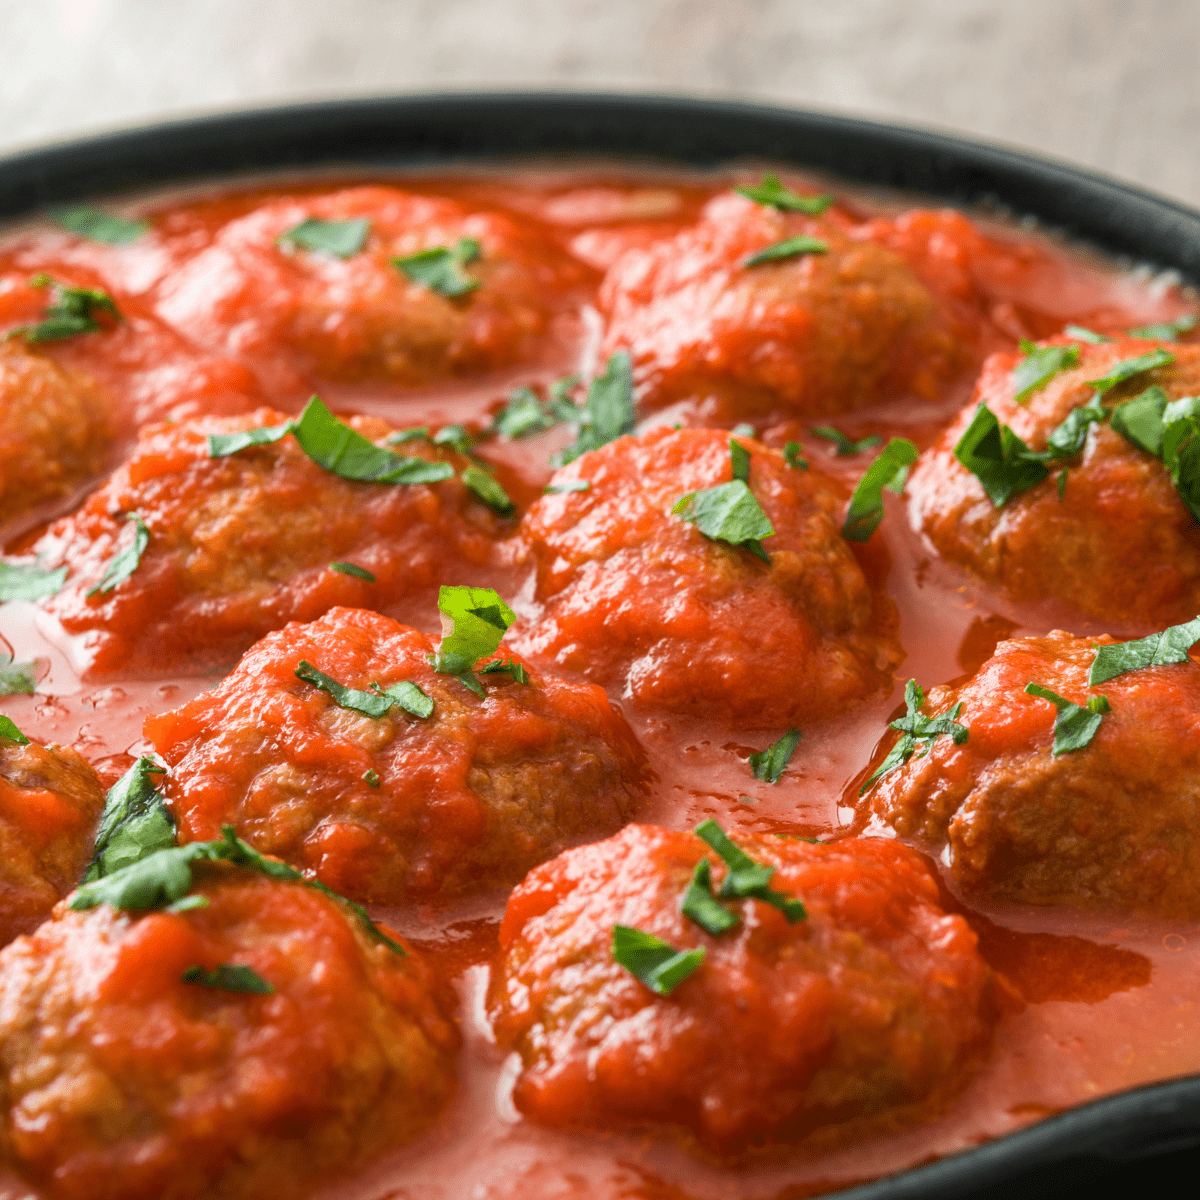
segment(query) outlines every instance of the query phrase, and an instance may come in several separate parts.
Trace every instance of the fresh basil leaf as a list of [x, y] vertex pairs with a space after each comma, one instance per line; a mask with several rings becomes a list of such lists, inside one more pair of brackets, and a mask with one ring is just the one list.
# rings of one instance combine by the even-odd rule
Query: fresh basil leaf
[[861, 786], [859, 794], [863, 794], [879, 779], [904, 765], [910, 759], [918, 744], [925, 742], [923, 754], [927, 753], [938, 736], [950, 736], [956, 745], [964, 744], [969, 739], [969, 730], [956, 721], [965, 705], [960, 701], [942, 716], [932, 718], [924, 716], [920, 711], [925, 701], [924, 692], [913, 678], [906, 682], [905, 693], [906, 714], [888, 724], [890, 728], [901, 733], [902, 737], [893, 746], [879, 767]]
[[740, 422], [730, 429], [730, 436], [736, 438], [747, 438], [756, 439], [758, 435], [756, 427], [746, 422]]
[[433, 661], [435, 672], [457, 676], [481, 697], [484, 693], [482, 687], [474, 677], [473, 668], [478, 661], [495, 653], [506, 631], [515, 619], [515, 615], [498, 593], [492, 589], [463, 586], [442, 586], [439, 591], [438, 607], [442, 614], [443, 638]]
[[464, 267], [481, 257], [482, 249], [480, 242], [473, 238], [461, 237], [453, 248], [433, 247], [406, 256], [394, 257], [391, 261], [393, 266], [414, 282], [444, 297], [455, 298], [468, 294], [480, 286], [480, 280], [465, 273]]
[[842, 533], [844, 539], [857, 542], [866, 542], [881, 523], [884, 513], [882, 492], [885, 488], [897, 494], [902, 494], [911, 465], [919, 458], [917, 448], [910, 440], [902, 438], [892, 438], [860, 479], [851, 497], [844, 522]]
[[336, 572], [361, 579], [369, 583], [376, 583], [376, 577], [372, 572], [352, 563], [339, 561], [330, 563], [329, 568]]
[[370, 220], [366, 218], [339, 220], [325, 220], [314, 217], [308, 217], [297, 225], [286, 231], [276, 239], [279, 244], [292, 249], [300, 249], [328, 254], [343, 259], [348, 259], [361, 251], [369, 234]]
[[582, 479], [574, 479], [548, 485], [544, 489], [544, 494], [563, 494], [590, 491], [590, 482]]
[[1112, 388], [1144, 372], [1174, 363], [1176, 358], [1174, 354], [1160, 348], [1156, 349], [1128, 359], [1120, 360], [1111, 367], [1106, 375], [1098, 379], [1088, 381], [1088, 385], [1103, 394]]
[[773, 784], [777, 784], [789, 764], [802, 735], [798, 729], [792, 727], [777, 741], [761, 752], [750, 754], [748, 761], [754, 778]]
[[409, 441], [418, 440], [431, 441], [429, 425], [423, 425], [394, 432], [385, 439], [386, 444], [391, 445], [403, 444]]
[[1133, 337], [1167, 341], [1176, 341], [1181, 334], [1188, 333], [1196, 327], [1199, 319], [1196, 314], [1186, 314], [1170, 322], [1154, 323], [1146, 326], [1128, 330], [1129, 336]]
[[1050, 455], [1057, 458], [1072, 457], [1082, 451], [1090, 425], [1107, 421], [1110, 411], [1104, 407], [1099, 393], [1094, 393], [1086, 404], [1073, 409], [1058, 427], [1052, 431], [1047, 440], [1047, 449]]
[[175, 846], [175, 822], [151, 776], [165, 773], [165, 769], [146, 756], [141, 756], [108, 792], [96, 835], [93, 855], [81, 881], [86, 883], [108, 876], [153, 854]]
[[435, 706], [433, 699], [416, 684], [410, 681], [401, 681], [384, 688], [378, 683], [373, 683], [370, 688], [381, 696], [388, 698], [391, 704], [414, 716], [424, 719], [432, 715]]
[[780, 910], [790, 924], [805, 919], [807, 915], [804, 903], [771, 889], [769, 884], [775, 873], [774, 867], [756, 862], [735, 845], [714, 820], [709, 819], [697, 826], [693, 832], [721, 857], [727, 868], [727, 872], [716, 897], [723, 899], [740, 899], [753, 898], [767, 903]]
[[624, 351], [617, 351], [609, 359], [604, 372], [591, 381], [584, 406], [573, 419], [579, 423], [579, 431], [575, 441], [552, 459], [555, 465], [565, 465], [587, 452], [596, 449], [633, 430], [635, 419], [632, 367], [629, 355]]
[[729, 441], [729, 449], [731, 461], [731, 470], [733, 479], [748, 483], [750, 472], [750, 453], [741, 444], [731, 437]]
[[35, 675], [37, 666], [36, 661], [18, 662], [10, 658], [5, 661], [0, 660], [0, 696], [18, 694], [32, 695], [35, 691], [36, 683]]
[[1096, 654], [1089, 671], [1088, 684], [1094, 687], [1126, 672], [1161, 665], [1189, 662], [1189, 651], [1200, 639], [1200, 615], [1191, 621], [1175, 626], [1141, 639], [1097, 647]]
[[52, 570], [44, 570], [35, 563], [14, 563], [0, 562], [0, 603], [17, 600], [34, 601], [57, 594], [65, 582], [68, 570], [66, 566]]
[[468, 456], [472, 454], [476, 439], [464, 425], [456, 423], [444, 425], [432, 436], [431, 440], [434, 445], [447, 446], [463, 456]]
[[98, 593], [104, 594], [112, 590], [135, 572], [140, 564], [141, 558], [150, 541], [150, 533], [138, 513], [128, 513], [125, 519], [134, 522], [134, 537], [130, 544], [114, 555], [108, 564], [100, 581], [85, 593], [89, 597]]
[[479, 675], [498, 673], [510, 674], [516, 683], [526, 685], [530, 683], [530, 677], [525, 667], [511, 658], [506, 660], [496, 660], [479, 669]]
[[1022, 340], [1019, 346], [1025, 355], [1011, 372], [1011, 379], [1014, 389], [1013, 402], [1021, 403], [1064, 369], [1077, 366], [1080, 360], [1079, 346], [1056, 346], [1038, 347], [1035, 343]]
[[1102, 344], [1112, 342], [1111, 338], [1100, 334], [1087, 328], [1074, 324], [1067, 324], [1063, 331], [1064, 335], [1089, 344]]
[[381, 781], [379, 774], [372, 768], [368, 768], [360, 778], [367, 783], [370, 788], [377, 789], [380, 787]]
[[1199, 402], [1194, 398], [1185, 398], [1167, 405], [1163, 415], [1164, 423], [1162, 458], [1180, 499], [1196, 519], [1200, 522], [1200, 418], [1193, 414]]
[[466, 487], [483, 503], [501, 516], [510, 516], [515, 510], [515, 505], [501, 484], [493, 477], [477, 466], [471, 464], [462, 473], [461, 478]]
[[130, 221], [102, 210], [86, 206], [73, 206], [51, 210], [50, 216], [60, 227], [92, 241], [113, 245], [127, 244], [142, 236], [150, 227], [145, 220]]
[[717, 900], [713, 895], [711, 879], [711, 863], [706, 856], [697, 863], [682, 902], [681, 910], [684, 915], [697, 924], [712, 936], [717, 937], [741, 924], [740, 918]]
[[43, 312], [43, 320], [35, 325], [14, 328], [7, 336], [22, 336], [26, 342], [39, 342], [59, 340], [86, 333], [103, 331], [105, 327], [95, 318], [103, 312], [119, 322], [122, 318], [111, 296], [102, 290], [67, 287], [42, 273], [31, 280], [31, 287], [51, 287], [51, 302]]
[[1085, 707], [1079, 706], [1041, 685], [1031, 682], [1025, 686], [1024, 692], [1052, 703], [1056, 710], [1054, 730], [1053, 756], [1082, 749], [1088, 745], [1100, 727], [1103, 717], [1112, 710], [1105, 696], [1090, 697]]
[[536, 394], [528, 387], [519, 387], [510, 394], [503, 410], [494, 418], [492, 427], [496, 433], [507, 439], [513, 440], [545, 431], [556, 423], [553, 418], [546, 415]]
[[207, 988], [261, 995], [273, 995], [276, 990], [274, 986], [259, 975], [250, 966], [235, 964], [222, 964], [211, 970], [207, 970], [198, 965], [186, 969], [181, 976], [181, 982], [200, 985]]
[[1006, 425], [1002, 426], [985, 404], [981, 401], [969, 426], [955, 447], [955, 456], [964, 467], [978, 478], [996, 508], [1002, 507], [1009, 499], [1041, 482], [1049, 473], [1042, 456], [1032, 450]]
[[794, 441], [788, 441], [783, 448], [783, 454], [786, 465], [791, 468], [806, 470], [810, 467], [808, 461], [801, 456], [799, 443]]
[[29, 740], [19, 729], [11, 719], [5, 715], [0, 714], [0, 739], [5, 739], [21, 745], [29, 745]]
[[824, 212], [833, 202], [833, 196], [825, 194], [802, 196], [792, 191], [782, 184], [779, 178], [773, 174], [766, 174], [758, 185], [739, 186], [734, 189], [737, 193], [746, 197], [761, 205], [783, 211], [795, 211], [815, 216]]
[[679, 497], [670, 511], [685, 521], [694, 524], [705, 537], [746, 549], [769, 564], [770, 557], [761, 544], [761, 539], [775, 534], [773, 526], [746, 483], [738, 478], [730, 482]]
[[659, 996], [669, 996], [681, 983], [698, 969], [706, 955], [703, 947], [688, 951], [676, 951], [674, 947], [652, 935], [631, 927], [613, 925], [612, 954], [614, 961], [626, 969], [645, 986]]
[[805, 235], [798, 235], [773, 244], [743, 259], [742, 265], [748, 268], [763, 264], [789, 260], [796, 257], [812, 254], [823, 254], [828, 252], [828, 245], [822, 240]]
[[832, 426], [818, 426], [810, 429], [810, 434], [835, 443], [834, 454], [838, 456], [853, 456], [881, 444], [882, 438], [878, 435], [871, 435], [859, 441], [852, 440]]
[[213, 458], [228, 456], [252, 446], [271, 444], [280, 440], [293, 431], [295, 422], [290, 420], [281, 425], [272, 427], [265, 427], [225, 434], [212, 434], [207, 437], [208, 455]]
[[388, 697], [345, 687], [313, 666], [306, 660], [302, 660], [294, 672], [295, 676], [329, 695], [338, 706], [375, 719], [384, 717], [392, 706], [392, 700]]
[[1160, 386], [1152, 386], [1137, 396], [1121, 403], [1112, 410], [1111, 427], [1133, 445], [1157, 457], [1162, 457], [1165, 428], [1163, 417], [1169, 401], [1167, 393]]

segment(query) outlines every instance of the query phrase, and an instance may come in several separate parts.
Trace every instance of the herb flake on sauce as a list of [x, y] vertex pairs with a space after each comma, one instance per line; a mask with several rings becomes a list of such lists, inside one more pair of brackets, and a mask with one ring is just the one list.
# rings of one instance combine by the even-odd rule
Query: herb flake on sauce
[[1090, 697], [1084, 706], [1077, 705], [1042, 685], [1030, 681], [1025, 687], [1024, 692], [1053, 704], [1056, 710], [1052, 756], [1084, 749], [1090, 743], [1101, 725], [1104, 716], [1112, 711], [1107, 698], [1101, 695]]
[[1200, 640], [1200, 615], [1192, 620], [1140, 639], [1098, 647], [1088, 674], [1088, 685], [1093, 686], [1106, 682], [1124, 673], [1149, 667], [1189, 662], [1189, 650]]
[[325, 220], [314, 217], [309, 217], [278, 236], [277, 242], [284, 247], [322, 253], [347, 260], [361, 251], [366, 242], [370, 229], [370, 220], [366, 218], [339, 220]]
[[892, 438], [860, 479], [850, 499], [843, 526], [842, 535], [845, 540], [865, 543], [880, 525], [884, 514], [883, 489], [902, 495], [910, 468], [919, 456], [915, 444], [904, 438]]
[[149, 223], [144, 220], [131, 221], [100, 209], [87, 206], [72, 206], [52, 210], [49, 215], [61, 228], [95, 242], [111, 245], [123, 245], [135, 241], [148, 231]]
[[478, 240], [463, 236], [452, 249], [442, 246], [428, 248], [409, 255], [392, 258], [392, 265], [415, 283], [439, 295], [449, 298], [459, 298], [477, 289], [482, 284], [478, 278], [468, 275], [464, 268], [481, 257], [482, 247]]
[[653, 935], [628, 926], [614, 925], [612, 933], [612, 955], [614, 960], [628, 971], [645, 986], [659, 996], [668, 997], [681, 983], [698, 969], [704, 960], [705, 952], [703, 947], [681, 952]]

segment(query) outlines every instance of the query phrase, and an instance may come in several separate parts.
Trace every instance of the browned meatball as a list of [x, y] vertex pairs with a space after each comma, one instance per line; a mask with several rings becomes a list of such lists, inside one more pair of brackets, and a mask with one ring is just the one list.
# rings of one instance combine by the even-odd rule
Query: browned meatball
[[[1080, 639], [1058, 630], [1044, 638], [1016, 638], [999, 644], [993, 657], [965, 684], [932, 689], [923, 712], [930, 716], [946, 715], [960, 701], [964, 706], [957, 720], [969, 733], [961, 745], [945, 734], [932, 741], [929, 754], [914, 753], [905, 766], [883, 775], [861, 800], [862, 815], [945, 856], [956, 879], [966, 891], [1023, 903], [1103, 907], [1191, 919], [1200, 916], [1200, 667], [1192, 661], [1129, 671], [1091, 688], [1086, 680], [1098, 645], [1112, 644], [1112, 638]], [[1105, 695], [1112, 709], [1084, 748], [1054, 754], [1056, 705], [1023, 690], [1031, 681], [1082, 707], [1089, 697]]]
[[[1022, 403], [1015, 402], [1012, 372], [1022, 355], [1002, 352], [988, 359], [972, 400], [934, 446], [922, 455], [907, 485], [913, 524], [924, 532], [940, 554], [1021, 601], [1060, 600], [1081, 614], [1139, 633], [1184, 620], [1200, 612], [1200, 525], [1181, 501], [1161, 460], [1132, 444], [1107, 423], [1092, 424], [1081, 454], [1057, 463], [1045, 479], [996, 507], [978, 478], [955, 458], [954, 450], [982, 402], [1034, 451], [1046, 451], [1049, 434], [1095, 394], [1087, 381], [1103, 378], [1114, 364], [1156, 349], [1159, 343], [1124, 338], [1110, 344], [1080, 346], [1080, 365], [1059, 373]], [[1142, 373], [1106, 392], [1103, 403], [1110, 408], [1156, 384], [1172, 399], [1200, 392], [1200, 346], [1173, 344], [1163, 348], [1177, 356], [1173, 364]], [[1059, 476], [1064, 465], [1068, 471], [1064, 493], [1059, 497]]]

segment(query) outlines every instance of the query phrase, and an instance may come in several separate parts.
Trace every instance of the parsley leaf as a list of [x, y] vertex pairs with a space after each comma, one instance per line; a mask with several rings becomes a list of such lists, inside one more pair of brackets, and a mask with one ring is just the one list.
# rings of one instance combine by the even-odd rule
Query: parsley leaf
[[574, 479], [548, 485], [543, 489], [544, 493], [550, 495], [583, 492], [590, 490], [590, 482], [582, 479]]
[[1200, 409], [1200, 398], [1189, 397], [1167, 404], [1163, 416], [1165, 425], [1163, 437], [1162, 458], [1180, 499], [1196, 519], [1200, 522], [1200, 421], [1197, 414]]
[[102, 290], [67, 287], [43, 274], [31, 279], [31, 287], [52, 287], [51, 302], [43, 312], [43, 320], [35, 325], [19, 327], [9, 331], [8, 336], [21, 336], [28, 342], [37, 342], [61, 340], [80, 334], [103, 331], [106, 327], [95, 319], [101, 312], [120, 322], [121, 316], [111, 296]]
[[329, 568], [336, 572], [361, 579], [369, 583], [376, 583], [376, 577], [372, 572], [353, 563], [340, 561], [330, 563]]
[[300, 249], [328, 254], [346, 260], [360, 252], [365, 244], [370, 228], [370, 220], [366, 218], [339, 220], [325, 220], [309, 216], [297, 225], [279, 235], [276, 241], [281, 245], [293, 250]]
[[480, 258], [482, 251], [480, 241], [464, 236], [451, 248], [433, 247], [409, 255], [391, 258], [392, 265], [414, 282], [444, 297], [455, 298], [468, 294], [480, 286], [480, 280], [465, 273], [464, 267]]
[[21, 745], [29, 745], [29, 740], [19, 729], [11, 719], [5, 715], [0, 714], [0, 739], [5, 739]]
[[731, 468], [733, 479], [748, 483], [750, 472], [750, 452], [743, 447], [738, 441], [731, 437], [729, 441], [729, 449], [731, 461]]
[[37, 661], [17, 662], [12, 657], [5, 660], [0, 660], [0, 696], [18, 694], [34, 695], [36, 683], [35, 676]]
[[44, 570], [35, 563], [12, 563], [0, 562], [0, 603], [16, 600], [33, 601], [54, 595], [63, 587], [68, 571], [66, 566], [52, 570]]
[[1126, 672], [1154, 666], [1188, 662], [1190, 648], [1200, 640], [1200, 615], [1192, 620], [1141, 639], [1097, 647], [1097, 651], [1088, 675], [1088, 686], [1100, 684]]
[[635, 419], [632, 368], [629, 353], [617, 350], [609, 359], [604, 372], [591, 381], [584, 406], [572, 419], [578, 423], [579, 431], [575, 442], [565, 448], [552, 460], [555, 465], [566, 465], [584, 453], [598, 448], [633, 430]]
[[512, 440], [543, 432], [564, 421], [578, 421], [582, 410], [569, 399], [569, 393], [579, 382], [579, 375], [570, 375], [551, 382], [547, 401], [543, 403], [530, 387], [519, 387], [511, 393], [504, 409], [493, 418], [491, 430], [503, 437]]
[[889, 728], [902, 733], [901, 740], [897, 741], [879, 767], [861, 786], [859, 794], [863, 794], [879, 779], [904, 765], [911, 757], [919, 742], [926, 742], [921, 757], [929, 752], [935, 739], [943, 735], [950, 735], [955, 745], [961, 745], [968, 740], [969, 730], [956, 721], [964, 706], [962, 701], [958, 702], [947, 713], [935, 718], [925, 717], [920, 711], [925, 701], [924, 692], [913, 678], [906, 683], [905, 692], [906, 715], [890, 723]]
[[834, 454], [838, 456], [852, 456], [881, 444], [882, 438], [878, 435], [871, 435], [859, 441], [852, 440], [832, 426], [818, 426], [810, 429], [810, 434], [835, 443]]
[[1056, 710], [1052, 755], [1056, 757], [1061, 754], [1078, 750], [1087, 746], [1099, 728], [1104, 715], [1112, 711], [1107, 698], [1101, 695], [1088, 698], [1085, 707], [1079, 706], [1041, 685], [1031, 682], [1025, 686], [1024, 692], [1052, 703]]
[[367, 783], [369, 787], [376, 789], [380, 788], [380, 777], [377, 771], [372, 768], [368, 768], [360, 778]]
[[954, 455], [964, 467], [978, 478], [995, 507], [1000, 508], [1011, 498], [1041, 482], [1049, 473], [1042, 456], [1032, 450], [1006, 425], [1001, 425], [993, 413], [981, 401], [969, 426], [955, 447]]
[[1160, 348], [1150, 351], [1132, 358], [1121, 360], [1114, 364], [1103, 378], [1088, 381], [1088, 386], [1095, 388], [1101, 395], [1112, 388], [1141, 373], [1176, 362], [1175, 355]]
[[471, 464], [462, 473], [461, 478], [466, 487], [484, 504], [502, 516], [510, 516], [515, 510], [515, 505], [501, 484], [493, 477], [477, 466]]
[[786, 465], [791, 468], [807, 470], [809, 466], [808, 461], [801, 456], [799, 443], [792, 441], [788, 441], [783, 448], [783, 454]]
[[745, 258], [741, 264], [748, 268], [763, 264], [787, 260], [803, 255], [828, 253], [828, 245], [822, 240], [805, 235], [798, 235], [773, 244]]
[[740, 925], [740, 918], [717, 900], [712, 891], [710, 860], [706, 856], [696, 864], [681, 906], [681, 912], [715, 938]]
[[479, 675], [502, 673], [511, 675], [514, 681], [519, 684], [529, 684], [530, 678], [527, 669], [521, 664], [510, 658], [506, 660], [496, 660], [479, 669]]
[[1085, 443], [1089, 426], [1094, 423], [1104, 423], [1109, 417], [1109, 410], [1104, 407], [1099, 393], [1094, 393], [1087, 403], [1072, 410], [1063, 421], [1050, 434], [1047, 440], [1047, 450], [1044, 461], [1049, 461], [1053, 458], [1072, 457], [1081, 452]]
[[1196, 314], [1186, 314], [1170, 322], [1154, 323], [1146, 326], [1128, 330], [1129, 336], [1133, 337], [1167, 341], [1176, 341], [1181, 334], [1189, 332], [1195, 328], [1199, 319]]
[[475, 694], [482, 697], [485, 693], [473, 670], [478, 661], [495, 653], [506, 631], [515, 619], [513, 611], [493, 589], [464, 586], [442, 586], [439, 591], [438, 607], [442, 614], [443, 637], [437, 653], [432, 659], [435, 672], [455, 676]]
[[737, 193], [750, 199], [761, 205], [775, 208], [781, 211], [796, 211], [815, 216], [824, 212], [833, 202], [833, 196], [825, 194], [802, 196], [787, 188], [775, 174], [766, 174], [758, 185], [739, 186], [734, 189]]
[[778, 783], [790, 761], [802, 736], [801, 732], [795, 728], [791, 728], [777, 741], [762, 752], [750, 754], [748, 761], [754, 778], [773, 784]]
[[81, 880], [85, 883], [110, 875], [151, 855], [175, 846], [175, 822], [151, 776], [166, 772], [148, 756], [141, 756], [108, 792], [96, 836], [93, 856]]
[[145, 220], [130, 221], [102, 210], [86, 206], [73, 206], [51, 210], [50, 216], [60, 227], [92, 241], [113, 245], [127, 244], [142, 236], [150, 227]]
[[352, 689], [344, 686], [314, 667], [306, 660], [302, 660], [294, 672], [295, 676], [331, 696], [338, 706], [375, 719], [384, 717], [393, 705], [391, 699], [379, 694]]
[[259, 975], [250, 966], [234, 964], [222, 964], [211, 970], [206, 970], [200, 965], [189, 967], [181, 975], [181, 982], [194, 984], [213, 989], [264, 995], [273, 995], [276, 990], [274, 986]]
[[918, 459], [917, 447], [908, 439], [892, 438], [860, 479], [851, 497], [844, 522], [842, 533], [844, 539], [857, 542], [866, 542], [881, 523], [884, 513], [882, 492], [885, 488], [897, 494], [902, 493], [911, 465]]
[[1165, 429], [1163, 416], [1169, 402], [1167, 393], [1160, 386], [1152, 386], [1137, 396], [1123, 402], [1112, 410], [1111, 427], [1133, 445], [1157, 457], [1162, 458]]
[[1112, 339], [1089, 329], [1075, 324], [1067, 324], [1063, 331], [1064, 335], [1089, 344], [1099, 344], [1110, 343]]
[[681, 983], [698, 969], [706, 955], [703, 947], [687, 951], [677, 951], [668, 943], [638, 929], [621, 925], [613, 925], [612, 954], [614, 961], [626, 969], [646, 987], [660, 996], [668, 996]]
[[1061, 371], [1079, 364], [1080, 356], [1079, 348], [1075, 346], [1055, 346], [1039, 347], [1033, 342], [1021, 340], [1020, 347], [1025, 356], [1018, 363], [1011, 373], [1011, 380], [1015, 389], [1013, 399], [1017, 403], [1021, 403]]
[[141, 558], [150, 541], [150, 533], [138, 513], [128, 513], [126, 519], [133, 522], [135, 527], [133, 540], [110, 560], [100, 581], [85, 593], [89, 597], [97, 593], [103, 594], [109, 592], [135, 572], [140, 564]]
[[410, 681], [401, 681], [384, 688], [377, 682], [370, 685], [373, 691], [389, 699], [391, 703], [411, 715], [424, 719], [432, 715], [435, 706], [433, 699], [416, 684]]
[[290, 420], [281, 425], [272, 427], [265, 427], [225, 434], [212, 434], [207, 437], [208, 455], [213, 458], [229, 456], [251, 446], [271, 444], [280, 440], [292, 432], [295, 422]]
[[769, 884], [776, 871], [774, 867], [759, 863], [752, 859], [733, 843], [714, 820], [709, 819], [697, 826], [693, 832], [720, 855], [728, 870], [716, 897], [724, 899], [740, 899], [753, 898], [767, 903], [780, 910], [791, 925], [806, 918], [807, 912], [802, 902], [770, 889]]
[[746, 483], [738, 478], [730, 482], [680, 496], [670, 511], [680, 516], [682, 520], [694, 524], [705, 537], [743, 548], [770, 564], [770, 556], [761, 544], [761, 539], [775, 534], [773, 526]]

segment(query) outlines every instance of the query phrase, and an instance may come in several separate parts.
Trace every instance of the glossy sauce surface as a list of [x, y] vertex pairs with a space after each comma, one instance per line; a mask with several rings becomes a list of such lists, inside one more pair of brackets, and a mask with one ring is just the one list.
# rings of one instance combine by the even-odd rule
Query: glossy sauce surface
[[[320, 1194], [350, 1200], [566, 1200], [702, 1200], [800, 1197], [874, 1178], [973, 1146], [1067, 1107], [1137, 1084], [1200, 1071], [1200, 928], [1047, 908], [966, 909], [946, 886], [946, 906], [967, 913], [989, 964], [1006, 974], [1026, 1003], [1000, 1022], [991, 1057], [942, 1116], [857, 1138], [848, 1127], [797, 1152], [735, 1169], [699, 1159], [666, 1136], [628, 1133], [591, 1137], [545, 1130], [518, 1116], [509, 1097], [516, 1066], [493, 1043], [482, 1008], [505, 892], [459, 904], [375, 911], [425, 950], [458, 991], [463, 1038], [456, 1097], [429, 1134]], [[556, 292], [539, 357], [447, 382], [327, 381], [280, 347], [261, 371], [184, 340], [155, 322], [146, 299], [152, 280], [169, 275], [172, 248], [276, 195], [331, 190], [328, 180], [142, 205], [155, 213], [155, 235], [116, 251], [75, 242], [43, 227], [12, 233], [0, 247], [0, 316], [34, 319], [42, 300], [19, 286], [21, 272], [43, 270], [79, 281], [103, 267], [128, 321], [114, 333], [62, 343], [47, 354], [110, 385], [121, 404], [111, 462], [119, 462], [138, 423], [198, 411], [227, 415], [267, 404], [295, 413], [315, 385], [333, 410], [382, 416], [401, 426], [464, 422], [482, 427], [513, 386], [546, 383], [566, 373], [595, 374], [601, 365], [602, 322], [591, 301], [603, 270], [623, 251], [677, 233], [733, 178], [531, 167], [488, 176], [402, 177], [405, 189], [533, 219], [547, 260], [572, 259], [570, 284]], [[733, 733], [716, 719], [649, 714], [610, 691], [641, 741], [657, 779], [641, 821], [684, 830], [711, 816], [728, 829], [827, 837], [851, 826], [856, 785], [911, 675], [927, 688], [973, 671], [1010, 632], [1128, 633], [1040, 606], [1018, 607], [940, 563], [908, 524], [902, 500], [888, 495], [882, 531], [859, 556], [868, 572], [882, 574], [899, 611], [899, 640], [906, 653], [893, 686], [835, 721], [810, 720], [788, 772], [776, 786], [753, 780], [745, 759], [784, 732], [778, 727]], [[81, 646], [31, 603], [13, 602], [0, 609], [0, 632], [17, 660], [39, 660], [38, 694], [6, 697], [0, 707], [33, 740], [74, 745], [110, 782], [143, 750], [143, 718], [178, 706], [218, 682], [225, 672], [174, 674], [169, 662], [156, 677], [87, 677]], [[1120, 268], [1009, 223], [981, 220], [993, 247], [972, 260], [972, 286], [987, 299], [985, 349], [1011, 348], [1019, 337], [1049, 336], [1071, 321], [1115, 329], [1175, 318], [1191, 301], [1169, 278]], [[901, 435], [927, 447], [966, 400], [975, 372], [968, 372], [937, 401], [904, 399], [826, 419], [852, 437]], [[550, 478], [549, 456], [571, 436], [561, 428], [517, 441], [486, 440], [479, 448], [523, 511]], [[810, 462], [851, 490], [872, 456], [837, 457], [801, 420], [759, 426], [769, 446], [797, 439]], [[527, 569], [502, 558], [471, 582], [498, 588], [520, 613], [530, 607]], [[434, 592], [427, 588], [388, 607], [387, 614], [429, 633], [438, 629]], [[9, 549], [25, 545], [40, 523], [73, 507], [66, 499], [8, 525]], [[853, 195], [844, 206], [858, 216], [884, 219], [912, 202]], [[928, 260], [946, 282], [957, 269], [948, 243]], [[646, 424], [697, 423], [677, 405], [657, 411]], [[0, 1195], [28, 1195], [30, 1190], [11, 1179]]]

